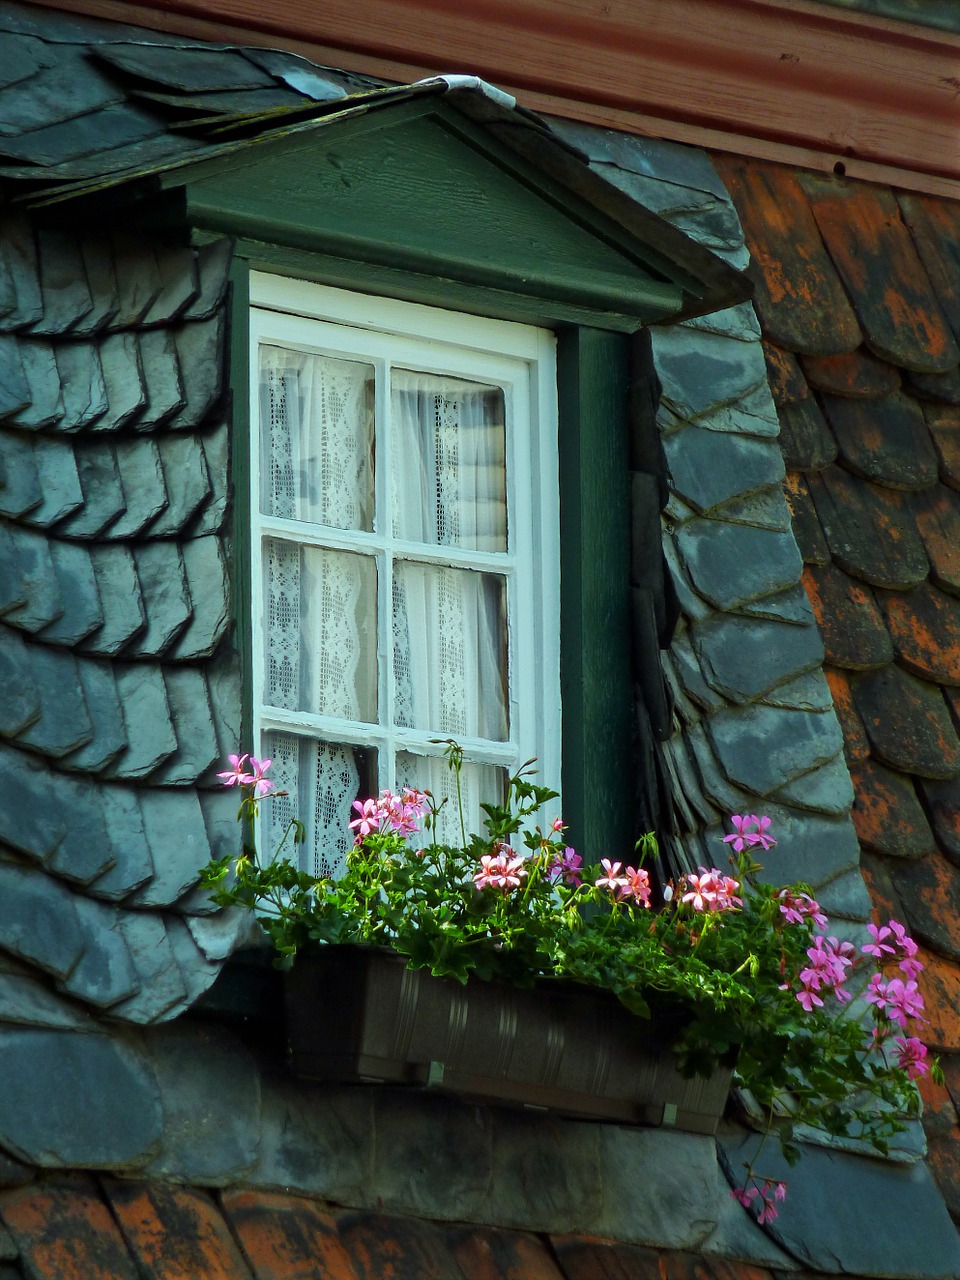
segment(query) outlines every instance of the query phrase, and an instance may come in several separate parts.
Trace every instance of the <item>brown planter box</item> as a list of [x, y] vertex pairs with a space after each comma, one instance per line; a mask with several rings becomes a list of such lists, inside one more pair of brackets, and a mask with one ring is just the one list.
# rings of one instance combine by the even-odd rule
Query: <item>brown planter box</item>
[[476, 1101], [519, 1104], [583, 1118], [675, 1127], [704, 1134], [714, 1134], [730, 1088], [732, 1066], [708, 1078], [685, 1079], [678, 1073], [668, 1039], [657, 1033], [648, 1020], [635, 1017], [607, 993], [569, 984], [544, 982], [531, 991], [475, 980], [466, 986], [405, 967], [404, 959], [393, 952], [346, 946], [325, 946], [301, 955], [286, 976], [286, 1005], [292, 1069], [298, 1077], [315, 1081], [366, 1082], [429, 1086]]

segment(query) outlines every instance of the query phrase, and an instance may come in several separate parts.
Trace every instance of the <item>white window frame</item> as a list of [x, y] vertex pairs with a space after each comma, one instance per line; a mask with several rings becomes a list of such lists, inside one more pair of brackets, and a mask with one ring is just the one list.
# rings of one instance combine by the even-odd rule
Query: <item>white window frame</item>
[[[507, 555], [431, 546], [429, 560], [461, 568], [486, 569], [507, 575], [509, 739], [501, 743], [463, 739], [465, 759], [514, 771], [525, 761], [536, 756], [540, 783], [559, 789], [561, 764], [559, 476], [556, 339], [549, 330], [347, 291], [259, 272], [250, 273], [250, 390], [251, 424], [250, 504], [252, 544], [253, 702], [254, 742], [270, 731], [298, 733], [376, 750], [379, 787], [395, 785], [392, 774], [396, 753], [407, 749], [426, 755], [440, 756], [444, 748], [431, 741], [437, 733], [384, 724], [393, 691], [393, 662], [383, 618], [390, 598], [389, 579], [378, 587], [378, 726], [266, 706], [264, 698], [263, 540], [272, 536], [331, 549], [377, 554], [388, 566], [397, 559], [425, 560], [423, 545], [398, 542], [388, 524], [370, 533], [328, 528], [264, 515], [260, 510], [259, 346], [261, 342], [365, 360], [377, 368], [377, 415], [381, 414], [390, 363], [502, 385], [507, 403], [507, 486], [508, 546]], [[376, 510], [384, 514], [389, 461], [387, 440], [377, 445]]]

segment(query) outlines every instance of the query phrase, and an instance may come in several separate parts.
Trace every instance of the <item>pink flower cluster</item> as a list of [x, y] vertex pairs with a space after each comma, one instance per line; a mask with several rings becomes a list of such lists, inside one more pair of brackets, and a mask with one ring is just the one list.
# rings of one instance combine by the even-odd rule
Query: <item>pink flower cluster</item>
[[364, 837], [372, 833], [383, 833], [391, 831], [404, 837], [414, 834], [418, 829], [418, 820], [426, 813], [428, 806], [428, 796], [424, 793], [405, 786], [400, 796], [394, 795], [387, 789], [382, 790], [379, 798], [370, 798], [363, 801], [354, 801], [352, 806], [359, 816], [348, 824], [356, 833], [355, 839], [358, 843]]
[[[577, 887], [581, 886], [582, 880], [580, 873], [582, 866], [582, 859], [571, 846], [567, 846], [562, 853], [557, 852], [546, 868], [546, 874], [555, 881], [560, 878], [567, 884]], [[554, 830], [561, 830], [555, 823]]]
[[788, 923], [798, 924], [808, 917], [813, 919], [818, 929], [825, 930], [828, 924], [827, 917], [822, 911], [819, 904], [808, 894], [788, 888], [783, 888], [778, 895], [779, 908]]
[[495, 846], [495, 853], [481, 856], [481, 867], [473, 876], [474, 883], [478, 889], [493, 887], [506, 892], [521, 885], [521, 880], [527, 876], [524, 855], [516, 853], [510, 845], [501, 842]]
[[723, 843], [731, 843], [735, 851], [742, 852], [745, 848], [759, 846], [766, 850], [776, 845], [777, 841], [767, 834], [772, 820], [767, 816], [751, 815], [732, 815], [730, 820], [735, 829], [733, 833], [723, 838]]
[[924, 1002], [916, 981], [910, 980], [905, 983], [902, 979], [895, 977], [886, 982], [882, 973], [877, 973], [871, 978], [869, 986], [864, 998], [881, 1012], [885, 1012], [888, 1018], [902, 1028], [906, 1027], [907, 1021], [912, 1018], [920, 1018], [924, 1009]]
[[843, 1002], [850, 999], [850, 993], [843, 985], [847, 972], [855, 962], [856, 950], [852, 943], [832, 937], [817, 936], [806, 952], [809, 964], [798, 973], [802, 988], [795, 996], [808, 1013], [814, 1006], [823, 1006], [823, 1001], [818, 993], [822, 990], [832, 990], [839, 1001]]
[[231, 766], [229, 770], [217, 774], [222, 779], [225, 786], [243, 786], [254, 785], [256, 796], [260, 797], [272, 791], [275, 785], [273, 781], [265, 776], [272, 764], [272, 759], [260, 759], [243, 755], [230, 754], [228, 758]]
[[732, 1189], [730, 1195], [748, 1209], [754, 1208], [753, 1202], [759, 1198], [760, 1204], [757, 1216], [757, 1223], [762, 1224], [773, 1220], [779, 1215], [774, 1202], [782, 1202], [786, 1196], [786, 1183], [766, 1177], [758, 1180], [751, 1174], [746, 1185]]
[[[914, 979], [923, 971], [924, 965], [917, 959], [918, 949], [917, 944], [906, 932], [904, 926], [894, 919], [890, 919], [887, 926], [878, 926], [871, 923], [867, 927], [874, 941], [864, 945], [861, 950], [883, 962], [887, 955], [899, 957], [898, 968], [910, 979]], [[893, 946], [888, 941], [889, 937], [893, 939]]]
[[628, 866], [623, 870], [621, 862], [613, 862], [608, 859], [601, 859], [601, 865], [605, 873], [595, 881], [596, 887], [609, 889], [621, 902], [631, 898], [634, 903], [649, 909], [651, 891], [649, 875], [645, 869]]
[[701, 866], [698, 870], [699, 874], [688, 873], [683, 879], [681, 886], [687, 889], [682, 895], [682, 901], [689, 904], [695, 912], [721, 911], [744, 906], [742, 898], [738, 896], [740, 885], [739, 881], [723, 874], [718, 868], [707, 869]]

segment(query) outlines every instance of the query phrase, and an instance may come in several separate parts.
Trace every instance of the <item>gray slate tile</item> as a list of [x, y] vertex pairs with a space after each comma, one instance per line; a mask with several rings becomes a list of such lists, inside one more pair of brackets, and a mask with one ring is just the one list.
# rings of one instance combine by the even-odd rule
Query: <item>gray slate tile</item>
[[[0, 858], [0, 945], [6, 951], [56, 977], [65, 977], [74, 967], [83, 953], [84, 941], [75, 910], [75, 895], [51, 876]], [[4, 1079], [7, 1084], [9, 1068], [5, 1062]]]
[[83, 506], [60, 524], [58, 532], [67, 537], [89, 539], [104, 536], [126, 509], [126, 500], [122, 486], [113, 443], [104, 439], [91, 442], [74, 444], [74, 456], [83, 496]]
[[23, 35], [19, 36], [7, 31], [3, 43], [3, 49], [0, 55], [0, 85], [4, 88], [28, 79], [43, 67], [53, 65], [54, 55], [44, 41]]
[[140, 983], [119, 922], [121, 911], [114, 906], [77, 895], [74, 904], [84, 943], [83, 953], [70, 973], [58, 984], [61, 989], [85, 1003], [107, 1008], [133, 996], [140, 989]]
[[740, 605], [740, 612], [752, 617], [767, 618], [805, 627], [814, 624], [815, 620], [811, 604], [802, 585], [797, 584], [782, 591]]
[[19, 572], [19, 558], [16, 550], [15, 535], [16, 526], [4, 520], [0, 520], [0, 617], [25, 604], [27, 599], [27, 587]]
[[240, 907], [221, 908], [211, 915], [201, 916], [185, 916], [184, 922], [194, 942], [208, 960], [222, 962], [236, 950], [237, 942], [251, 936], [251, 922], [254, 926], [253, 936], [263, 936], [260, 928], [252, 918], [250, 912]]
[[72, 753], [64, 763], [63, 768], [85, 772], [98, 773], [113, 763], [127, 746], [127, 737], [112, 663], [80, 658], [76, 664], [85, 704], [91, 719], [93, 734], [89, 743]]
[[836, 917], [859, 922], [866, 922], [871, 918], [873, 903], [859, 870], [845, 873], [818, 890], [817, 900], [830, 919]]
[[777, 486], [764, 489], [743, 497], [736, 498], [716, 508], [712, 514], [718, 519], [783, 533], [793, 533], [792, 517], [781, 488]]
[[33, 633], [41, 630], [59, 617], [64, 611], [47, 538], [40, 534], [10, 523], [6, 528], [10, 558], [7, 566], [0, 566], [0, 574], [5, 569], [14, 575], [25, 601], [21, 606], [8, 610], [5, 615], [8, 622], [20, 629]]
[[733, 784], [720, 765], [714, 746], [707, 732], [707, 722], [702, 722], [685, 731], [685, 740], [696, 764], [704, 796], [719, 812], [725, 815], [750, 811], [754, 806], [753, 798], [743, 789]]
[[214, 790], [198, 790], [198, 795], [204, 820], [211, 857], [220, 858], [238, 853], [241, 843], [241, 835], [237, 817], [238, 803], [233, 789], [227, 789], [218, 781]]
[[700, 512], [706, 512], [734, 498], [781, 482], [785, 473], [781, 454], [775, 442], [717, 432], [694, 426], [687, 426], [666, 436], [663, 443], [673, 490]]
[[222, 303], [226, 292], [233, 253], [232, 241], [228, 238], [222, 238], [197, 247], [196, 253], [197, 267], [199, 275], [200, 290], [196, 298], [182, 314], [183, 320], [205, 320], [212, 316]]
[[177, 738], [177, 752], [149, 776], [151, 785], [176, 785], [193, 783], [217, 761], [219, 755], [215, 729], [203, 672], [195, 667], [179, 667], [167, 666], [162, 670], [172, 722]]
[[221, 308], [208, 319], [185, 323], [173, 331], [186, 405], [169, 421], [171, 429], [181, 430], [198, 426], [216, 405], [222, 392], [225, 354], [225, 316]]
[[139, 342], [147, 401], [144, 411], [136, 422], [136, 428], [141, 431], [152, 431], [170, 418], [182, 408], [185, 402], [176, 349], [171, 332], [167, 328], [148, 331], [139, 335]]
[[134, 333], [125, 332], [109, 335], [101, 340], [98, 348], [104, 381], [108, 406], [106, 412], [92, 425], [96, 431], [114, 431], [125, 425], [134, 424], [147, 403], [140, 353], [137, 337]]
[[28, 646], [19, 632], [0, 623], [0, 737], [16, 738], [41, 717], [41, 695], [33, 680], [33, 669]]
[[93, 425], [108, 409], [108, 400], [98, 344], [90, 341], [70, 341], [58, 343], [56, 351], [56, 360], [63, 388], [64, 414], [59, 426], [60, 431], [77, 431]]
[[205, 454], [199, 436], [192, 433], [162, 434], [157, 438], [168, 500], [168, 505], [151, 526], [151, 537], [163, 537], [178, 534], [208, 499], [212, 492]]
[[141, 327], [165, 325], [178, 318], [199, 297], [200, 287], [196, 253], [191, 247], [158, 244], [154, 245], [157, 267], [161, 284], [160, 292], [140, 320]]
[[844, 814], [849, 812], [854, 802], [854, 790], [847, 765], [842, 752], [830, 761], [775, 792], [772, 798], [780, 803], [793, 807], [831, 814]]
[[780, 707], [814, 711], [829, 711], [833, 706], [832, 694], [822, 670], [812, 671], [786, 682], [767, 692], [761, 700], [769, 705]]
[[138, 324], [151, 308], [159, 296], [163, 287], [163, 283], [152, 246], [143, 235], [126, 232], [113, 233], [112, 241], [118, 286], [119, 310], [112, 323], [113, 328], [126, 328]]
[[79, 242], [90, 290], [92, 305], [90, 311], [72, 329], [72, 335], [87, 336], [99, 333], [109, 324], [119, 309], [118, 285], [112, 245], [106, 238], [85, 236]]
[[39, 435], [32, 437], [34, 445], [34, 460], [43, 495], [42, 504], [30, 512], [28, 522], [33, 526], [46, 528], [70, 516], [83, 505], [83, 493], [71, 441], [58, 435]]
[[115, 857], [114, 864], [88, 885], [88, 893], [112, 901], [119, 901], [147, 882], [153, 874], [153, 861], [147, 841], [137, 790], [126, 786], [108, 786], [103, 788], [104, 814], [109, 842]]
[[116, 440], [115, 453], [126, 509], [110, 530], [110, 537], [124, 539], [131, 538], [143, 532], [167, 505], [167, 493], [158, 449], [153, 439], [147, 437], [133, 439], [123, 438]]
[[37, 242], [43, 314], [31, 327], [32, 334], [55, 335], [65, 333], [93, 309], [93, 302], [79, 245], [75, 237], [64, 232], [39, 228], [37, 232]]
[[702, 316], [692, 317], [682, 322], [686, 327], [744, 341], [755, 341], [761, 338], [761, 328], [752, 303], [746, 302]]
[[185, 540], [181, 546], [189, 597], [192, 603], [193, 613], [189, 623], [170, 651], [170, 657], [178, 661], [192, 660], [212, 654], [225, 632], [230, 620], [229, 603], [230, 588], [227, 565], [220, 538], [214, 535]]
[[196, 792], [191, 789], [145, 788], [138, 793], [147, 841], [154, 865], [154, 877], [129, 897], [130, 904], [139, 907], [164, 907], [174, 903], [196, 884], [200, 869], [209, 861], [210, 853], [203, 815]]
[[767, 796], [793, 780], [825, 763], [843, 749], [842, 734], [835, 715], [771, 707], [760, 705], [732, 708], [717, 713], [709, 720], [709, 732], [724, 772], [737, 785], [759, 796]]
[[0, 418], [20, 412], [31, 403], [31, 390], [24, 367], [19, 342], [13, 335], [1, 335], [0, 340]]
[[132, 637], [140, 633], [147, 623], [135, 563], [128, 548], [119, 544], [99, 544], [90, 548], [97, 588], [104, 619], [103, 626], [79, 646], [82, 651], [107, 656], [118, 654]]
[[822, 887], [859, 868], [859, 844], [849, 815], [837, 816], [807, 812], [782, 806], [766, 798], [759, 807], [755, 802], [749, 812], [761, 811], [771, 817], [771, 831], [778, 842], [777, 846], [763, 853], [764, 878], [775, 884], [802, 882], [812, 885], [818, 892]]
[[8, 431], [0, 430], [0, 513], [15, 519], [41, 506], [44, 496], [37, 470], [34, 454], [35, 436], [14, 430]]
[[38, 643], [28, 645], [34, 686], [42, 693], [42, 715], [17, 736], [19, 742], [45, 755], [60, 758], [89, 742], [93, 736], [93, 729], [80, 685], [76, 659], [69, 651]]
[[[7, 1086], [0, 1095], [0, 1143], [21, 1159], [41, 1167], [121, 1170], [141, 1165], [158, 1147], [162, 1132], [162, 1119], [155, 1077], [145, 1058], [129, 1044], [115, 1036], [68, 1031], [15, 1028], [0, 1030], [0, 1050], [8, 1072]], [[36, 1106], [37, 1097], [45, 1099], [46, 1106]], [[67, 1081], [76, 1083], [74, 1088], [63, 1087]]]
[[10, 972], [10, 962], [0, 962], [0, 1023], [28, 1026], [78, 1030], [91, 1032], [96, 1030], [96, 1023], [78, 1007], [57, 995], [35, 977], [19, 967]]
[[[776, 1220], [765, 1228], [771, 1237], [810, 1270], [896, 1277], [901, 1280], [946, 1280], [960, 1274], [960, 1240], [928, 1167], [922, 1163], [902, 1165], [807, 1145], [798, 1164], [790, 1169], [778, 1151], [767, 1148], [763, 1156], [764, 1173], [788, 1182], [788, 1194]], [[721, 1138], [718, 1154], [732, 1186], [742, 1177], [742, 1162], [751, 1158], [758, 1144], [755, 1134], [740, 1140]]]
[[204, 664], [203, 669], [207, 682], [218, 746], [218, 758], [223, 761], [230, 754], [237, 751], [241, 738], [241, 702], [242, 696], [239, 658], [236, 654], [224, 652], [215, 659]]
[[702, 597], [718, 608], [728, 611], [795, 585], [801, 577], [802, 560], [792, 535], [709, 519], [698, 518], [681, 527], [675, 535], [678, 550], [695, 588]]
[[3, 331], [21, 328], [33, 323], [41, 317], [43, 309], [35, 244], [32, 227], [26, 217], [19, 215], [9, 215], [0, 219], [0, 252], [3, 256], [8, 277], [12, 282], [16, 295], [16, 303], [12, 310], [6, 310], [2, 320]]
[[[727, 705], [726, 700], [710, 686], [704, 678], [699, 658], [694, 648], [691, 630], [686, 630], [675, 635], [670, 651], [676, 671], [686, 695], [703, 710], [711, 713], [721, 709]], [[712, 618], [702, 625], [711, 626]]]
[[766, 387], [765, 365], [760, 343], [750, 344], [688, 329], [681, 325], [653, 326], [651, 330], [655, 366], [662, 385], [661, 405], [679, 422], [695, 421], [724, 407], [742, 401], [750, 393]]
[[147, 630], [127, 647], [127, 654], [133, 656], [157, 656], [163, 654], [186, 627], [192, 616], [192, 605], [187, 585], [185, 569], [179, 546], [174, 542], [154, 541], [133, 546], [133, 550], [147, 621]]
[[92, 559], [88, 548], [82, 543], [62, 541], [51, 538], [48, 543], [63, 610], [62, 615], [42, 630], [41, 637], [43, 641], [74, 647], [94, 634], [104, 621]]
[[29, 390], [29, 402], [24, 408], [9, 416], [12, 423], [25, 429], [35, 430], [54, 425], [64, 416], [64, 404], [60, 378], [51, 344], [39, 338], [24, 338], [19, 341], [19, 351], [23, 370]]
[[159, 668], [151, 663], [124, 663], [116, 663], [114, 669], [119, 698], [124, 718], [127, 747], [104, 771], [104, 777], [128, 779], [144, 779], [177, 751], [177, 741], [171, 722], [164, 681]]
[[[184, 921], [179, 915], [175, 916], [166, 916], [168, 937], [187, 989], [187, 1001], [192, 1005], [207, 992], [221, 971], [221, 963], [208, 960], [198, 948]], [[178, 902], [178, 911], [182, 908]]]
[[46, 805], [57, 807], [65, 830], [64, 838], [46, 861], [46, 866], [62, 878], [84, 886], [94, 880], [112, 865], [114, 856], [108, 833], [102, 788], [88, 780], [51, 772], [46, 782]]
[[221, 423], [200, 437], [206, 461], [211, 487], [211, 497], [193, 531], [197, 536], [219, 531], [223, 524], [230, 497], [230, 438], [227, 423]]
[[135, 967], [140, 987], [137, 994], [111, 1007], [111, 1016], [142, 1025], [164, 1020], [182, 1011], [187, 1006], [187, 989], [168, 937], [164, 919], [159, 913], [121, 910], [118, 914], [118, 924]]
[[714, 611], [712, 606], [694, 590], [676, 543], [676, 534], [664, 527], [662, 547], [664, 557], [683, 615], [689, 620], [696, 621], [710, 617]]
[[0, 135], [10, 136], [70, 119], [109, 104], [123, 102], [124, 92], [91, 64], [83, 47], [61, 44], [57, 51], [56, 65], [42, 69], [26, 83], [0, 91]]
[[824, 653], [819, 631], [815, 626], [795, 627], [784, 623], [720, 614], [694, 628], [693, 637], [702, 672], [708, 684], [720, 694], [737, 703], [750, 702], [789, 678], [820, 668]]

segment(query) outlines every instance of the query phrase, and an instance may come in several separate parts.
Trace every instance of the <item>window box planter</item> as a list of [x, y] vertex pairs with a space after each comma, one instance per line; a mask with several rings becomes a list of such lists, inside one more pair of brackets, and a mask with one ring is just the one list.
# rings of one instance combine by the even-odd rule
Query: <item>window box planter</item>
[[404, 958], [393, 951], [347, 946], [325, 946], [301, 953], [286, 977], [286, 1006], [292, 1070], [299, 1078], [327, 1082], [374, 1082], [435, 1088], [471, 1100], [541, 1108], [572, 1117], [673, 1127], [704, 1134], [714, 1134], [731, 1086], [732, 1064], [705, 1078], [684, 1079], [675, 1068], [668, 1031], [631, 1014], [608, 993], [563, 983], [543, 983], [531, 990], [473, 980], [466, 985], [406, 968]]

